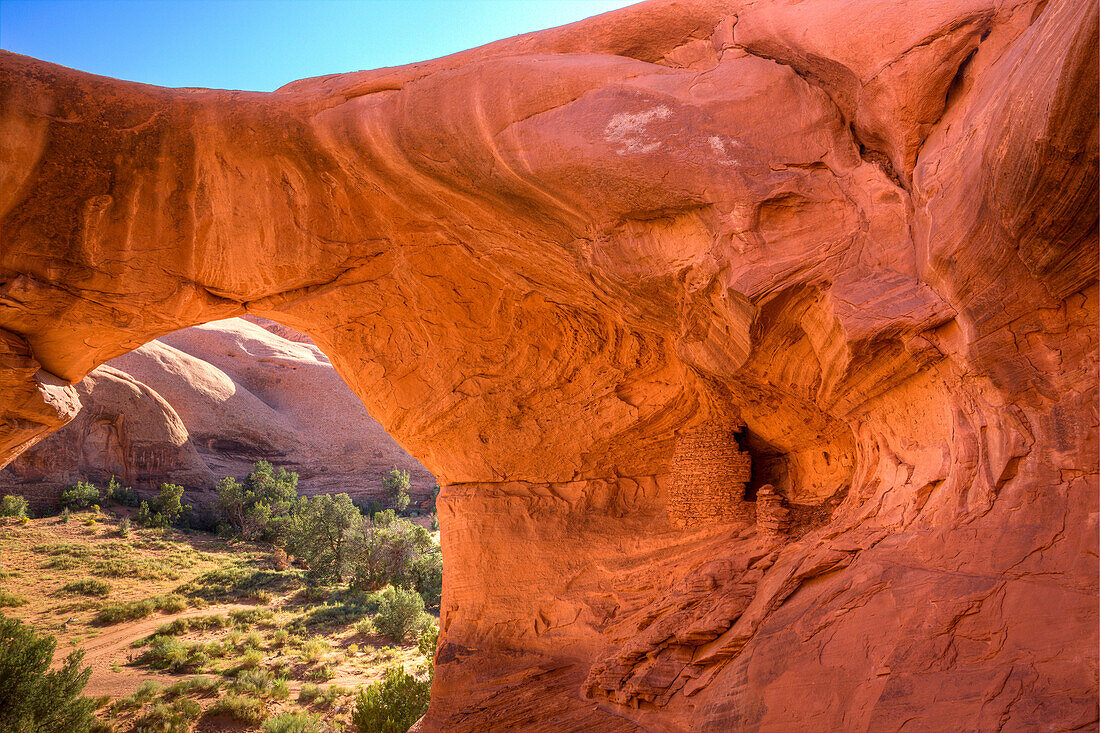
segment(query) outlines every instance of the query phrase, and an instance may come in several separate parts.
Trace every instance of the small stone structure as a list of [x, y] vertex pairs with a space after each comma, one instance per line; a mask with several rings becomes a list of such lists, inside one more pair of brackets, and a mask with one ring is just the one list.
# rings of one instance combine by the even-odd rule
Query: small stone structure
[[741, 450], [736, 437], [745, 426], [737, 420], [712, 420], [679, 435], [671, 465], [671, 478], [668, 502], [669, 519], [677, 526], [682, 527], [719, 523], [750, 516], [751, 512], [745, 501], [745, 487], [751, 477], [751, 456]]
[[790, 510], [787, 501], [771, 484], [766, 484], [758, 489], [756, 497], [757, 511], [756, 522], [761, 531], [767, 534], [774, 535], [784, 534], [790, 530]]

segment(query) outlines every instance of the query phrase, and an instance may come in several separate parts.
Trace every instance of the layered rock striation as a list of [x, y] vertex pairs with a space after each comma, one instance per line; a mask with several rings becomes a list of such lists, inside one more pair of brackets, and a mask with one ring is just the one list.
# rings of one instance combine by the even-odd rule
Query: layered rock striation
[[[0, 58], [0, 349], [1, 450], [9, 459], [73, 416], [80, 405], [72, 386], [100, 364], [179, 328], [243, 314], [273, 319], [310, 336], [387, 430], [440, 479], [446, 573], [436, 676], [424, 730], [1073, 729], [1097, 725], [1097, 4], [1083, 0], [905, 2], [662, 0], [413, 66], [300, 80], [272, 94], [164, 89], [104, 79], [7, 53]], [[709, 426], [744, 425], [708, 458], [731, 494], [739, 468], [723, 464], [748, 453], [742, 510], [691, 525], [675, 520], [688, 484], [677, 478], [677, 449]], [[751, 505], [766, 486], [763, 516]]]
[[309, 339], [275, 323], [227, 319], [166, 335], [93, 370], [75, 387], [83, 408], [73, 421], [23, 453], [0, 472], [0, 491], [21, 494], [38, 504], [54, 504], [62, 491], [78, 480], [92, 480], [102, 485], [113, 475], [128, 485], [151, 490], [166, 480], [186, 487], [188, 501], [197, 506], [212, 503], [216, 481], [226, 476], [244, 477], [261, 458], [299, 473], [303, 493], [346, 493], [367, 500], [383, 500], [383, 478], [393, 467], [409, 471], [415, 500], [429, 498], [435, 479], [384, 432]]

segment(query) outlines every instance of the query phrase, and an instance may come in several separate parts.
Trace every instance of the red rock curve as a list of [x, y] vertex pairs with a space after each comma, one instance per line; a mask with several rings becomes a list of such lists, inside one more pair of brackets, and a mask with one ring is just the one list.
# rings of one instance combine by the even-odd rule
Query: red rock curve
[[151, 87], [96, 77], [12, 54], [0, 56], [0, 344], [0, 449], [9, 459], [77, 412], [72, 385], [97, 365], [175, 329], [245, 313], [274, 320], [311, 336], [384, 427], [441, 480], [446, 573], [437, 675], [423, 730], [1070, 730], [1097, 726], [1097, 4], [1084, 0], [658, 1], [414, 66], [301, 80], [271, 94]]

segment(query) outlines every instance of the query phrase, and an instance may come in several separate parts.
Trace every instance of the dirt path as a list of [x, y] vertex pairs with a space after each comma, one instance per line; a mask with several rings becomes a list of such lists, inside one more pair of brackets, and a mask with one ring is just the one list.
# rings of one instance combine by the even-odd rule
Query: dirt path
[[[91, 696], [109, 695], [113, 698], [123, 697], [133, 692], [144, 681], [152, 679], [163, 679], [165, 675], [124, 666], [137, 654], [132, 643], [148, 636], [163, 624], [182, 618], [221, 614], [243, 609], [256, 608], [252, 604], [223, 604], [191, 609], [174, 614], [157, 614], [135, 623], [124, 623], [109, 627], [99, 636], [56, 651], [54, 661], [55, 667], [74, 648], [82, 648], [85, 652], [83, 664], [91, 667], [92, 673], [83, 695]], [[114, 664], [120, 665], [119, 671], [111, 671]]]

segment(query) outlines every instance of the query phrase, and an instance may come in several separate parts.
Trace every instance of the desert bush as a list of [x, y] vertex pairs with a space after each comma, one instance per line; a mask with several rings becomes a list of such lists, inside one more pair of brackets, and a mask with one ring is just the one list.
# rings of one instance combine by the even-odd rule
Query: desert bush
[[238, 668], [247, 670], [258, 668], [264, 657], [263, 651], [255, 649], [248, 649], [242, 656]]
[[302, 508], [304, 500], [297, 492], [298, 475], [283, 468], [274, 469], [270, 463], [260, 460], [253, 465], [253, 470], [242, 483], [231, 477], [227, 477], [219, 481], [217, 488], [219, 496], [218, 509], [227, 520], [234, 531], [246, 539], [263, 540], [282, 545], [287, 540], [286, 533], [293, 516]]
[[433, 623], [424, 628], [418, 638], [418, 651], [426, 658], [427, 662], [426, 666], [428, 671], [429, 680], [434, 679], [434, 663], [435, 655], [438, 644], [439, 626]]
[[441, 601], [443, 571], [442, 552], [426, 552], [419, 555], [409, 563], [407, 574], [414, 588], [421, 596], [427, 606], [438, 606]]
[[250, 669], [239, 672], [229, 686], [230, 692], [239, 693], [246, 693], [259, 696], [267, 696], [274, 681], [270, 672], [259, 669]]
[[305, 564], [309, 571], [309, 575], [314, 581], [340, 580], [344, 574], [346, 562], [345, 552], [348, 538], [363, 523], [363, 518], [347, 494], [330, 495], [322, 494], [310, 498], [293, 518], [288, 527], [288, 549]]
[[61, 731], [68, 733], [88, 733], [96, 723], [94, 716], [95, 702], [80, 695], [90, 675], [90, 668], [81, 668], [83, 651], [75, 651], [67, 656], [58, 669], [49, 672], [57, 640], [52, 636], [38, 633], [30, 626], [18, 620], [7, 618], [0, 614], [0, 693], [0, 731], [26, 733]]
[[181, 501], [184, 491], [182, 486], [166, 482], [161, 484], [158, 494], [152, 501], [142, 501], [134, 520], [147, 527], [166, 528], [178, 522], [184, 514], [193, 508], [189, 505], [184, 505]]
[[257, 625], [271, 627], [276, 625], [274, 612], [269, 609], [241, 609], [233, 611], [228, 615], [234, 624], [244, 626], [255, 626]]
[[24, 497], [17, 495], [12, 495], [8, 494], [0, 498], [0, 517], [6, 517], [23, 518], [29, 516], [28, 502]]
[[383, 679], [361, 690], [357, 696], [352, 721], [359, 733], [404, 733], [426, 712], [430, 698], [430, 682], [422, 681], [407, 673], [400, 667], [392, 667], [387, 670]]
[[416, 591], [391, 587], [384, 591], [380, 607], [373, 620], [374, 626], [384, 635], [398, 642], [402, 641], [411, 633], [421, 631], [425, 624], [424, 601]]
[[224, 714], [240, 722], [255, 725], [263, 721], [267, 716], [267, 710], [265, 702], [259, 698], [233, 693], [229, 693], [218, 700], [210, 707], [210, 712], [215, 715]]
[[411, 485], [409, 472], [401, 470], [395, 467], [383, 478], [383, 491], [387, 504], [398, 513], [405, 511], [410, 502], [409, 492]]
[[142, 733], [190, 733], [192, 726], [192, 722], [201, 715], [202, 710], [198, 703], [188, 699], [180, 698], [170, 703], [158, 702], [146, 709], [133, 721], [133, 730]]
[[325, 639], [318, 637], [312, 637], [303, 643], [299, 650], [299, 657], [301, 661], [307, 664], [312, 664], [320, 661], [329, 650], [329, 644]]
[[327, 729], [318, 715], [305, 712], [288, 712], [276, 716], [264, 722], [262, 729], [263, 733], [322, 733]]
[[17, 607], [28, 604], [28, 602], [26, 598], [10, 591], [0, 589], [0, 608], [9, 607]]
[[[427, 530], [404, 519], [384, 516], [383, 512], [371, 520], [364, 520], [350, 537], [348, 544], [347, 561], [352, 587], [362, 590], [372, 590], [390, 584], [408, 587], [414, 585], [417, 571], [413, 568], [421, 556], [438, 552]], [[431, 569], [426, 564], [422, 569], [425, 574]]]
[[305, 678], [309, 680], [321, 682], [332, 680], [335, 676], [335, 670], [331, 664], [323, 664], [306, 672]]
[[165, 669], [174, 673], [204, 671], [211, 663], [212, 659], [224, 655], [224, 649], [218, 643], [184, 642], [172, 637], [155, 636], [149, 641], [150, 647], [137, 658], [137, 663], [147, 665], [155, 669]]
[[140, 502], [136, 493], [129, 487], [123, 487], [116, 477], [112, 476], [107, 485], [104, 492], [104, 500], [121, 506], [138, 507]]
[[301, 686], [298, 698], [299, 703], [306, 705], [311, 703], [321, 694], [322, 688], [317, 684], [306, 682]]
[[221, 686], [221, 680], [215, 677], [192, 677], [177, 682], [165, 688], [162, 694], [164, 698], [171, 699], [188, 695], [208, 695], [217, 692]]
[[106, 597], [110, 592], [111, 588], [110, 584], [102, 580], [91, 578], [85, 578], [78, 580], [67, 583], [60, 589], [64, 592], [89, 596]]
[[71, 509], [86, 509], [97, 503], [100, 499], [100, 492], [91, 482], [79, 481], [61, 494], [60, 501], [62, 506]]
[[120, 523], [118, 528], [118, 532], [119, 536], [125, 538], [130, 536], [131, 528], [131, 522], [129, 518], [123, 518]]
[[67, 524], [70, 520], [71, 516], [71, 512], [69, 508], [65, 507], [62, 511], [59, 516], [59, 522], [63, 524]]
[[438, 514], [433, 512], [431, 515], [431, 520], [429, 529], [433, 532], [437, 532], [441, 530]]

